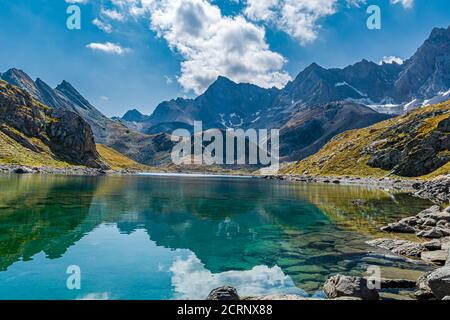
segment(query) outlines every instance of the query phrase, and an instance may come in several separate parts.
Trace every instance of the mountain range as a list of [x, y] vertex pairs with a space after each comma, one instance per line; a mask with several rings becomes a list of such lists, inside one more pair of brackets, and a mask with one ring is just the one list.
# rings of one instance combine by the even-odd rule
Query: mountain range
[[429, 100], [441, 97], [443, 101], [450, 97], [450, 30], [450, 26], [446, 28], [435, 28], [413, 56], [402, 64], [392, 63], [376, 63], [364, 60], [342, 69], [326, 69], [314, 63], [306, 68], [282, 89], [265, 89], [249, 84], [238, 84], [224, 77], [220, 77], [201, 95], [195, 99], [177, 99], [163, 102], [157, 106], [152, 115], [146, 116], [140, 114], [139, 118], [123, 117], [124, 121], [140, 122], [144, 123], [144, 131], [152, 131], [151, 127], [165, 123], [179, 122], [192, 125], [194, 120], [202, 120], [206, 128], [249, 127], [276, 127], [290, 117], [292, 111], [302, 106], [320, 105], [326, 103], [345, 100], [363, 104], [383, 113], [402, 114], [406, 109], [426, 105]]
[[91, 128], [96, 142], [123, 154], [140, 163], [155, 165], [170, 163], [170, 152], [174, 144], [171, 140], [173, 130], [183, 128], [193, 131], [193, 121], [202, 121], [204, 130], [215, 128], [224, 130], [230, 128], [281, 129], [281, 156], [283, 161], [295, 161], [303, 159], [315, 153], [335, 136], [348, 130], [362, 128], [425, 105], [450, 99], [450, 28], [434, 28], [428, 39], [421, 45], [413, 56], [402, 64], [392, 63], [376, 63], [364, 60], [342, 69], [326, 69], [313, 62], [282, 89], [273, 88], [265, 89], [252, 84], [236, 83], [225, 77], [220, 77], [202, 94], [193, 100], [180, 98], [160, 103], [151, 115], [145, 115], [135, 109], [129, 111], [121, 118], [108, 119], [65, 80], [53, 89], [41, 79], [32, 80], [24, 71], [12, 69], [0, 74], [0, 79], [28, 93], [31, 98], [52, 109], [70, 111], [86, 121]]

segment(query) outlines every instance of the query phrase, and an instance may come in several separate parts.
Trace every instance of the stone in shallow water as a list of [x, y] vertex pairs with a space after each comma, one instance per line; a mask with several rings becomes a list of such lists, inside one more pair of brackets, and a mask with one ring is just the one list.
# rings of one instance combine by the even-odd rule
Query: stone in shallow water
[[406, 233], [415, 233], [416, 231], [413, 227], [403, 222], [398, 222], [396, 223], [392, 223], [385, 227], [382, 227], [381, 230], [387, 232]]

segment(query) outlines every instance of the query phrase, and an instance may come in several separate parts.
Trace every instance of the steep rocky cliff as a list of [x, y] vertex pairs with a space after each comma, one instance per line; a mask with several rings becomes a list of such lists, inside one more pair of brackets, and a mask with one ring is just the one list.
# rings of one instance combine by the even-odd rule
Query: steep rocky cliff
[[7, 150], [20, 148], [17, 153], [19, 158], [24, 149], [31, 152], [31, 159], [34, 153], [37, 160], [43, 153], [47, 158], [69, 164], [86, 166], [96, 168], [107, 168], [106, 164], [102, 162], [96, 148], [92, 131], [89, 125], [79, 116], [73, 112], [62, 110], [54, 110], [33, 99], [30, 94], [19, 88], [0, 80], [0, 122], [1, 142], [3, 146], [0, 151], [0, 159], [4, 163], [12, 162], [15, 155]]

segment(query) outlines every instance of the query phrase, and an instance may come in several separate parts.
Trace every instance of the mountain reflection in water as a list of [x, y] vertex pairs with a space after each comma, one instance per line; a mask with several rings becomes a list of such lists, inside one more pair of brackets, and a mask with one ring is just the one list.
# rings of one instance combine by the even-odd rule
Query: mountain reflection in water
[[[320, 289], [327, 277], [337, 273], [361, 275], [369, 265], [379, 265], [386, 276], [428, 269], [424, 265], [378, 254], [376, 249], [368, 248], [364, 241], [380, 235], [379, 227], [389, 222], [414, 214], [429, 206], [428, 202], [403, 194], [397, 194], [370, 188], [328, 185], [300, 184], [253, 179], [140, 176], [107, 177], [9, 176], [0, 176], [0, 298], [61, 299], [203, 299], [213, 288], [226, 284], [236, 286], [241, 295], [259, 295], [276, 293], [313, 294]], [[82, 290], [72, 292], [66, 288], [66, 268], [70, 265], [79, 265], [82, 272]], [[357, 198], [365, 201], [359, 208], [351, 203]]]

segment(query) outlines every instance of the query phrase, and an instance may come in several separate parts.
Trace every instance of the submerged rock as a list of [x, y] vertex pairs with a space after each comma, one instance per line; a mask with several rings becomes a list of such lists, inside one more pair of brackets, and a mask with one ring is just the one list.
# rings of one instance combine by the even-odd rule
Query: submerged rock
[[413, 227], [403, 222], [399, 222], [397, 223], [393, 223], [388, 225], [388, 226], [381, 228], [382, 231], [390, 232], [405, 233], [415, 233], [416, 231]]
[[369, 289], [367, 280], [363, 278], [348, 276], [338, 275], [328, 279], [325, 284], [323, 289], [328, 298], [333, 299], [344, 297], [348, 297], [359, 298], [365, 300], [379, 300], [380, 297], [378, 291], [375, 289]]
[[416, 286], [416, 281], [404, 279], [382, 279], [381, 282], [381, 288], [384, 289], [406, 289], [415, 288]]

